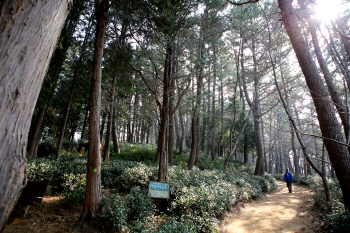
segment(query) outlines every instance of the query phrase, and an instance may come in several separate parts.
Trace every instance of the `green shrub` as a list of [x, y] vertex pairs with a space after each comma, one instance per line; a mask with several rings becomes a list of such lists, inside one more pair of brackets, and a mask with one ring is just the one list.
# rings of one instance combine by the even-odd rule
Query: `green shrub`
[[[146, 197], [147, 184], [149, 180], [156, 180], [158, 168], [150, 161], [138, 162], [123, 160], [111, 157], [110, 161], [102, 163], [101, 178], [102, 186], [123, 194], [123, 197], [113, 194], [103, 198], [104, 209], [99, 215], [99, 224], [105, 228], [115, 228], [119, 231], [156, 232], [218, 232], [218, 222], [217, 217], [224, 213], [237, 202], [260, 196], [265, 192], [271, 191], [275, 186], [275, 179], [270, 175], [265, 174], [261, 177], [252, 175], [253, 169], [251, 165], [233, 161], [228, 164], [227, 173], [222, 173], [223, 159], [219, 158], [217, 162], [210, 164], [209, 156], [207, 158], [203, 161], [202, 170], [198, 167], [194, 167], [191, 171], [187, 170], [187, 162], [180, 158], [177, 166], [170, 166], [168, 174], [171, 192], [171, 199], [161, 201], [161, 208], [166, 214], [157, 217], [153, 217], [154, 209], [154, 200]], [[46, 180], [52, 185], [60, 188], [68, 203], [75, 204], [81, 204], [85, 193], [86, 158], [67, 156], [56, 160], [52, 158], [38, 159], [28, 159], [28, 178], [32, 180]], [[141, 147], [148, 148], [141, 145], [131, 145], [130, 148], [123, 148], [127, 151], [137, 150]]]
[[143, 188], [147, 188], [148, 181], [151, 180], [156, 180], [157, 168], [155, 167], [146, 166], [146, 165], [142, 163], [138, 163], [138, 165], [130, 168], [126, 168], [122, 174], [121, 174], [119, 179], [120, 179], [119, 191], [127, 193], [131, 191], [132, 188], [136, 186], [140, 186]]
[[64, 141], [63, 139], [62, 145], [62, 149], [66, 151], [74, 152], [78, 152], [79, 146], [78, 142], [74, 140], [72, 141], [65, 139]]
[[[350, 232], [350, 216], [349, 212], [345, 210], [343, 202], [343, 198], [341, 190], [339, 183], [336, 179], [327, 179], [331, 198], [331, 202], [327, 204], [326, 200], [324, 188], [321, 177], [315, 175], [306, 177], [305, 181], [311, 189], [313, 189], [315, 193], [313, 196], [315, 200], [315, 204], [323, 211], [325, 212], [324, 217], [324, 222], [328, 225], [332, 232], [340, 232], [338, 233], [346, 232]], [[331, 211], [328, 211], [330, 207]]]
[[155, 204], [154, 200], [147, 197], [146, 194], [147, 190], [143, 189], [140, 189], [142, 188], [138, 186], [133, 188], [132, 187], [130, 194], [127, 196], [126, 201], [126, 205], [129, 209], [128, 219], [132, 221], [141, 220], [141, 221], [151, 215], [154, 215], [155, 208]]
[[348, 211], [346, 211], [342, 208], [336, 208], [330, 213], [325, 215], [324, 219], [325, 221], [329, 226], [332, 230], [333, 232], [337, 233], [350, 232], [350, 212]]
[[37, 156], [37, 157], [41, 158], [51, 156], [56, 154], [57, 146], [57, 141], [49, 140], [45, 140], [41, 142], [40, 142], [38, 147]]
[[116, 189], [118, 190], [122, 190], [121, 183], [122, 181], [120, 176], [123, 174], [126, 169], [131, 168], [138, 165], [137, 164], [136, 162], [120, 160], [118, 159], [111, 158], [109, 161], [105, 162], [102, 164], [101, 175], [101, 180], [103, 187], [108, 188]]
[[65, 176], [64, 190], [62, 194], [65, 199], [65, 202], [70, 206], [74, 206], [83, 204], [85, 198], [86, 188], [86, 174], [72, 174], [66, 175], [65, 173], [64, 178]]
[[119, 232], [124, 232], [128, 231], [127, 221], [128, 217], [129, 208], [126, 206], [124, 198], [117, 194], [113, 194], [108, 196], [103, 196], [102, 201], [102, 206], [103, 206], [102, 210], [98, 215], [98, 224], [103, 228], [111, 229], [112, 228], [116, 228]]
[[137, 144], [121, 143], [120, 149], [121, 153], [120, 154], [116, 154], [113, 152], [111, 153], [113, 157], [120, 159], [132, 161], [136, 161], [140, 162], [145, 161], [153, 161], [155, 160], [156, 152], [157, 149], [155, 145], [151, 144]]

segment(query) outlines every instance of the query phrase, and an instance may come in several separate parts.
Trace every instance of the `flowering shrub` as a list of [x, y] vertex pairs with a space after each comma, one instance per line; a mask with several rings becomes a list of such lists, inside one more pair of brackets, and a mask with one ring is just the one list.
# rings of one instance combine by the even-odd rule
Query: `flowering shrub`
[[150, 180], [154, 180], [156, 179], [157, 169], [156, 167], [146, 166], [145, 164], [139, 163], [135, 166], [130, 168], [126, 168], [122, 174], [120, 176], [120, 186], [118, 187], [121, 192], [130, 192], [131, 188], [136, 186], [140, 186], [144, 188], [147, 188], [148, 181]]

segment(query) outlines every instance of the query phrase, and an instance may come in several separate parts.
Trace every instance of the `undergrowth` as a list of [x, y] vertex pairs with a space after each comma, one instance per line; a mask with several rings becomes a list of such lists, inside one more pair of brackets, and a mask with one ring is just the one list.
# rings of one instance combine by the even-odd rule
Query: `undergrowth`
[[[173, 166], [169, 166], [168, 181], [171, 185], [171, 200], [161, 200], [159, 216], [154, 216], [155, 207], [154, 200], [147, 197], [148, 181], [157, 179], [158, 167], [153, 162], [155, 151], [155, 146], [123, 146], [121, 155], [112, 155], [110, 161], [103, 162], [101, 172], [101, 184], [103, 189], [109, 189], [111, 194], [104, 196], [102, 201], [103, 209], [98, 216], [98, 222], [101, 228], [109, 229], [113, 228], [121, 232], [219, 232], [218, 218], [235, 204], [242, 201], [259, 197], [265, 193], [271, 191], [275, 186], [275, 180], [271, 175], [253, 176], [253, 166], [238, 162], [230, 162], [226, 173], [222, 172], [224, 159], [220, 158], [213, 162], [208, 155], [199, 156], [200, 165], [189, 171], [186, 166], [184, 156], [175, 155]], [[84, 199], [86, 180], [86, 157], [71, 157], [67, 156], [56, 160], [52, 158], [28, 159], [28, 179], [36, 181], [46, 180], [63, 195], [70, 205], [81, 205]]]

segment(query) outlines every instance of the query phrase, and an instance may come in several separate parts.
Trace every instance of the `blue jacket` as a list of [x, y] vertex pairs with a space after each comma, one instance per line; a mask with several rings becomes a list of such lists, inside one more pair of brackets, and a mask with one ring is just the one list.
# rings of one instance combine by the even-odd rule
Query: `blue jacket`
[[293, 181], [293, 177], [291, 173], [285, 173], [283, 177], [283, 181], [284, 179], [287, 183], [288, 178], [289, 179], [292, 181]]

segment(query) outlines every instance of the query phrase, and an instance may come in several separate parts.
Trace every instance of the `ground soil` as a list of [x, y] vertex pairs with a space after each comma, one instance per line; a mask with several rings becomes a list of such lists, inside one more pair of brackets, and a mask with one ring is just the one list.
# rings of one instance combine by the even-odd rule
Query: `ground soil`
[[42, 203], [36, 206], [31, 206], [27, 215], [24, 219], [12, 216], [5, 227], [5, 233], [61, 233], [70, 232], [78, 220], [82, 211], [82, 207], [75, 207], [69, 206], [65, 204], [61, 197], [55, 196], [49, 196], [44, 198]]
[[246, 203], [239, 204], [230, 212], [225, 215], [221, 224], [221, 233], [250, 233], [257, 232], [261, 233], [274, 232], [292, 233], [307, 232], [328, 232], [322, 220], [322, 214], [315, 208], [312, 196], [312, 192], [307, 186], [301, 185], [293, 184], [293, 193], [289, 193], [284, 181], [277, 181], [277, 187], [274, 192], [270, 193], [258, 200]]
[[[231, 211], [224, 215], [221, 224], [221, 233], [238, 233], [243, 232], [247, 233], [256, 232], [262, 233], [267, 232], [281, 232], [285, 233], [298, 232], [327, 232], [322, 219], [322, 214], [315, 208], [311, 190], [306, 186], [293, 184], [293, 193], [288, 193], [285, 183], [281, 181], [277, 181], [277, 187], [275, 191], [257, 200], [238, 204]], [[29, 210], [27, 217], [23, 219], [12, 216], [9, 220], [5, 227], [5, 233], [61, 233], [70, 232], [75, 224], [78, 220], [82, 209], [81, 207], [72, 207], [64, 204], [64, 200], [57, 196], [49, 196], [44, 198], [43, 202], [37, 206], [32, 206]]]

